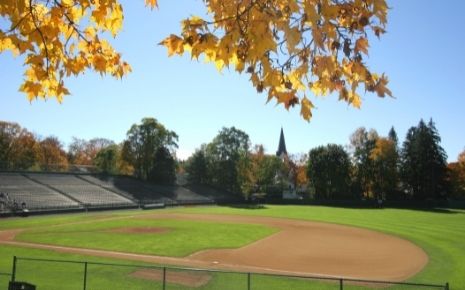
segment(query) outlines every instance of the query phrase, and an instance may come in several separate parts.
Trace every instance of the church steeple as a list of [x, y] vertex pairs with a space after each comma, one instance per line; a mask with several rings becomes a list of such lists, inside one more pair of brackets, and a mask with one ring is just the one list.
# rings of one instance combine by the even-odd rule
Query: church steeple
[[280, 138], [279, 143], [278, 149], [276, 153], [277, 156], [282, 158], [283, 157], [288, 155], [286, 148], [285, 140], [284, 137], [283, 128], [281, 128]]

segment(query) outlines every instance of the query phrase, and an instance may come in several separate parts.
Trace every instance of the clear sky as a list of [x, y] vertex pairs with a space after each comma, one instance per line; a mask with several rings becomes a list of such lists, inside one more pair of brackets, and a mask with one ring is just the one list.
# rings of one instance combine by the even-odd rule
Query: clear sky
[[288, 152], [303, 153], [316, 146], [330, 143], [347, 144], [351, 133], [361, 126], [375, 129], [382, 135], [386, 135], [391, 126], [395, 127], [402, 142], [409, 127], [417, 125], [420, 119], [434, 119], [450, 161], [454, 161], [465, 146], [465, 94], [465, 16], [465, 0], [436, 1], [412, 0], [388, 0], [390, 7], [388, 33], [379, 40], [372, 36], [368, 66], [377, 72], [385, 72], [390, 78], [390, 87], [396, 98], [381, 99], [371, 94], [364, 94], [361, 111], [350, 107], [333, 96], [313, 100], [317, 107], [310, 123], [303, 120], [296, 109], [288, 111], [273, 103], [265, 104], [266, 94], [258, 94], [249, 82], [247, 74], [240, 75], [231, 70], [219, 74], [213, 65], [190, 60], [188, 56], [167, 58], [166, 48], [156, 45], [167, 35], [180, 32], [180, 20], [189, 16], [205, 14], [205, 9], [201, 0], [188, 0], [180, 1], [160, 0], [158, 11], [145, 8], [142, 0], [123, 0], [125, 18], [123, 30], [113, 43], [132, 66], [134, 72], [122, 80], [116, 80], [90, 72], [79, 78], [68, 79], [67, 84], [72, 94], [59, 105], [54, 99], [29, 103], [24, 95], [18, 92], [23, 73], [22, 58], [12, 58], [10, 53], [0, 54], [0, 120], [16, 122], [41, 136], [56, 135], [67, 145], [73, 136], [86, 139], [104, 137], [119, 142], [123, 140], [130, 126], [145, 117], [155, 117], [169, 129], [179, 133], [179, 157], [186, 157], [203, 143], [209, 142], [223, 126], [234, 126], [248, 133], [253, 144], [263, 144], [269, 153], [276, 152], [281, 125], [284, 129]]

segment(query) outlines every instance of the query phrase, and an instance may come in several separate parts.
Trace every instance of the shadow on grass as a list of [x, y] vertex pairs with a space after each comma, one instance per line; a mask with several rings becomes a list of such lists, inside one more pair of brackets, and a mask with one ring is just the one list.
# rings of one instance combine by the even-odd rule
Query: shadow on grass
[[380, 208], [372, 204], [353, 204], [331, 203], [298, 203], [300, 204], [292, 203], [274, 203], [262, 204], [240, 203], [237, 204], [233, 203], [221, 204], [224, 206], [237, 209], [246, 209], [253, 210], [268, 209], [267, 205], [290, 205], [313, 206], [329, 207], [350, 209], [369, 210], [374, 210], [397, 209], [410, 210], [427, 212], [445, 214], [465, 214], [465, 211], [460, 209], [443, 208], [437, 207], [426, 207], [404, 206], [399, 206], [386, 204], [386, 205]]
[[225, 204], [222, 206], [231, 207], [229, 208], [243, 209], [258, 210], [263, 209], [267, 209], [268, 207], [264, 204]]

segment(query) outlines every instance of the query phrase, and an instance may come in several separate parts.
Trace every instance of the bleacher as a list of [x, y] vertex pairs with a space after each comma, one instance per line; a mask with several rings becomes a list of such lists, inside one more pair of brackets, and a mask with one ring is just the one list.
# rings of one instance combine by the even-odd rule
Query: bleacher
[[0, 192], [2, 192], [4, 196], [3, 200], [4, 200], [5, 205], [3, 210], [15, 208], [15, 204], [20, 208], [24, 205], [27, 209], [41, 211], [39, 210], [59, 209], [64, 208], [68, 209], [75, 208], [79, 208], [79, 203], [45, 186], [34, 182], [23, 175], [16, 173], [0, 173]]
[[148, 183], [140, 181], [134, 178], [123, 176], [115, 176], [93, 175], [81, 175], [80, 177], [85, 180], [89, 182], [100, 186], [106, 189], [111, 191], [116, 192], [129, 198], [135, 200], [137, 200], [141, 203], [158, 203], [173, 204], [176, 202], [167, 196], [164, 195], [158, 190]]
[[187, 185], [184, 187], [188, 190], [204, 197], [211, 200], [215, 200], [217, 202], [227, 202], [239, 200], [243, 200], [241, 196], [235, 195], [230, 192], [212, 187], [203, 185], [197, 185], [189, 184], [191, 185]]
[[178, 186], [151, 185], [150, 186], [153, 190], [169, 198], [174, 201], [178, 204], [204, 204], [213, 203], [214, 199], [198, 194], [184, 187]]
[[149, 182], [145, 182], [132, 177], [124, 176], [109, 176], [94, 174], [11, 172], [0, 172], [0, 214], [7, 212], [12, 212], [14, 208], [19, 211], [25, 208], [32, 212], [45, 212], [67, 210], [79, 210], [113, 208], [126, 208], [139, 206], [156, 205], [164, 206], [196, 204], [210, 204], [231, 197], [232, 194], [205, 186], [182, 186], [174, 185], [170, 186], [153, 184]]
[[54, 189], [59, 192], [77, 201], [87, 207], [115, 207], [134, 206], [135, 204], [132, 200], [116, 193], [94, 184], [88, 182], [78, 176], [65, 174], [29, 174], [26, 175], [31, 179], [39, 183]]

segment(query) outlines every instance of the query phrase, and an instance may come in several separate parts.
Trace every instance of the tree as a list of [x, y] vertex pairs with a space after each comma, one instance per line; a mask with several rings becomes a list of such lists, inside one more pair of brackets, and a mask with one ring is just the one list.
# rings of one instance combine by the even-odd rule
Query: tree
[[149, 176], [149, 180], [159, 184], [168, 184], [170, 185], [175, 183], [176, 179], [176, 163], [170, 152], [167, 148], [162, 146], [158, 148], [155, 154], [154, 159], [155, 157], [154, 163]]
[[457, 162], [449, 163], [448, 165], [449, 177], [449, 181], [451, 185], [451, 196], [454, 198], [465, 199], [465, 150], [459, 154]]
[[114, 144], [107, 147], [103, 148], [98, 152], [93, 160], [93, 164], [98, 168], [100, 172], [107, 174], [115, 174], [119, 173], [118, 166], [118, 161], [121, 157], [120, 156], [120, 151], [117, 145]]
[[285, 174], [280, 174], [285, 171], [284, 164], [280, 158], [273, 154], [274, 155], [265, 154], [265, 148], [261, 145], [256, 145], [253, 151], [249, 154], [250, 160], [250, 164], [249, 168], [250, 174], [250, 182], [253, 186], [255, 192], [263, 192], [268, 194], [272, 194], [276, 192], [282, 193], [282, 185], [283, 181], [279, 178]]
[[204, 150], [200, 149], [201, 150], [196, 150], [194, 154], [187, 160], [186, 167], [186, 171], [188, 174], [188, 179], [189, 183], [194, 184], [207, 184], [208, 180], [207, 171], [207, 163], [205, 155]]
[[14, 170], [23, 170], [31, 168], [37, 162], [38, 156], [38, 144], [35, 136], [27, 130], [16, 123], [12, 123], [0, 121], [0, 168]]
[[447, 156], [444, 150], [440, 145], [441, 139], [432, 119], [427, 125], [422, 119], [417, 126], [409, 129], [403, 145], [401, 159], [402, 157], [402, 176], [407, 192], [408, 190], [415, 199], [445, 198], [446, 186], [446, 162]]
[[103, 138], [95, 138], [88, 141], [86, 140], [73, 137], [72, 141], [68, 149], [68, 160], [71, 164], [82, 165], [93, 165], [93, 164], [98, 152], [107, 147], [114, 145], [114, 141]]
[[373, 160], [370, 158], [372, 150], [375, 148], [377, 139], [379, 138], [378, 134], [376, 130], [372, 129], [368, 131], [363, 127], [361, 127], [352, 134], [350, 138], [350, 144], [352, 151], [352, 155], [354, 163], [355, 171], [355, 182], [357, 186], [360, 190], [362, 195], [366, 197], [372, 197], [373, 193], [372, 185], [374, 170]]
[[342, 199], [351, 197], [349, 189], [350, 177], [350, 159], [348, 154], [341, 145], [330, 144], [325, 146], [320, 146], [309, 151], [307, 170], [307, 175], [315, 191], [315, 198], [320, 199]]
[[[388, 7], [385, 0], [350, 0], [346, 1], [320, 0], [291, 1], [287, 0], [232, 0], [227, 2], [219, 0], [205, 0], [209, 19], [204, 19], [194, 16], [183, 21], [180, 35], [171, 34], [160, 43], [168, 49], [168, 55], [188, 53], [197, 60], [202, 54], [205, 60], [214, 63], [219, 70], [233, 65], [236, 71], [249, 73], [251, 82], [258, 92], [267, 91], [268, 101], [274, 99], [287, 108], [297, 105], [301, 106], [300, 112], [304, 119], [310, 120], [313, 105], [307, 95], [310, 91], [317, 96], [338, 92], [339, 98], [358, 108], [362, 101], [356, 90], [359, 86], [382, 97], [392, 94], [387, 87], [388, 79], [384, 74], [380, 75], [370, 71], [364, 61], [368, 53], [369, 44], [368, 35], [371, 32], [378, 37], [385, 33]], [[6, 27], [0, 29], [0, 52], [9, 50], [16, 55], [25, 55], [25, 79], [20, 88], [29, 99], [55, 97], [61, 102], [64, 95], [70, 94], [64, 83], [65, 77], [81, 75], [88, 69], [120, 78], [131, 71], [130, 67], [113, 48], [104, 36], [111, 34], [114, 38], [121, 29], [123, 21], [123, 8], [118, 0], [54, 0], [50, 1], [28, 0], [3, 0], [0, 9]], [[153, 7], [157, 5], [157, 0], [145, 0], [146, 5]]]
[[374, 197], [378, 199], [397, 199], [397, 190], [398, 176], [397, 172], [398, 154], [396, 146], [394, 142], [391, 138], [378, 138], [374, 148], [371, 152], [370, 157], [373, 163], [373, 178], [372, 182], [373, 186]]
[[156, 158], [157, 150], [163, 147], [171, 151], [178, 146], [177, 145], [178, 135], [173, 131], [168, 130], [154, 118], [143, 118], [140, 124], [134, 124], [127, 133], [127, 137], [123, 144], [123, 159], [134, 167], [134, 171], [136, 176], [145, 180], [149, 179], [150, 174], [153, 170]]
[[188, 53], [197, 60], [203, 53], [205, 60], [213, 62], [220, 72], [224, 67], [234, 66], [236, 71], [249, 73], [251, 82], [258, 92], [267, 91], [268, 101], [273, 99], [287, 108], [300, 104], [302, 117], [308, 121], [311, 117], [313, 105], [306, 96], [307, 90], [316, 95], [326, 95], [333, 92], [339, 93], [339, 98], [358, 108], [362, 102], [357, 92], [358, 85], [363, 85], [366, 91], [375, 92], [381, 97], [392, 94], [386, 86], [388, 82], [387, 77], [370, 72], [363, 62], [364, 56], [368, 55], [369, 42], [367, 36], [369, 29], [378, 37], [385, 32], [388, 6], [384, 0], [351, 1], [322, 1], [318, 0], [296, 1], [280, 0], [242, 1], [238, 0], [230, 1], [210, 0], [205, 2], [212, 19], [205, 20], [195, 16], [183, 21], [181, 35], [170, 35], [160, 43], [168, 48], [168, 55]]
[[47, 171], [58, 171], [65, 170], [68, 166], [67, 158], [66, 153], [63, 149], [63, 146], [57, 137], [51, 136], [46, 138], [39, 142], [39, 157], [41, 169]]
[[206, 155], [208, 162], [208, 174], [211, 178], [211, 184], [223, 188], [232, 192], [241, 192], [244, 178], [244, 171], [239, 171], [239, 165], [244, 166], [248, 160], [248, 156], [250, 144], [249, 136], [244, 132], [234, 127], [229, 128], [222, 128], [216, 137], [206, 147]]

